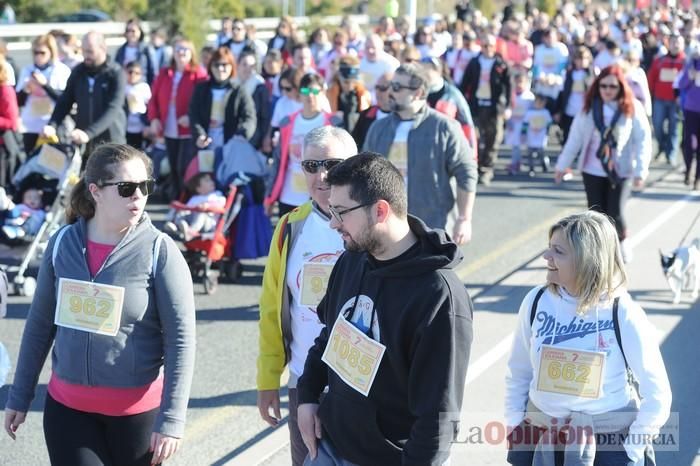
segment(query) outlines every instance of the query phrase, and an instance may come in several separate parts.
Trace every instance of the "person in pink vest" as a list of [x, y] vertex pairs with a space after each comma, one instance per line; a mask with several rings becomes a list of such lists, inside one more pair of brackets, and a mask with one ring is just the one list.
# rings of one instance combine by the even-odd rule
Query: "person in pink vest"
[[185, 169], [194, 150], [191, 139], [191, 131], [188, 113], [190, 101], [196, 84], [207, 80], [207, 71], [199, 65], [196, 52], [192, 42], [182, 37], [175, 42], [173, 59], [170, 66], [161, 70], [152, 87], [152, 97], [149, 102], [147, 115], [150, 121], [150, 128], [154, 137], [164, 137], [170, 165], [170, 191], [171, 199], [177, 198], [182, 190]]
[[304, 175], [301, 167], [302, 143], [305, 135], [313, 129], [322, 126], [332, 125], [333, 115], [322, 111], [321, 103], [325, 96], [325, 83], [322, 77], [315, 73], [308, 73], [301, 78], [299, 91], [303, 106], [301, 110], [294, 113], [281, 121], [279, 143], [275, 152], [275, 161], [276, 169], [271, 191], [265, 201], [265, 205], [269, 209], [274, 202], [278, 202], [280, 217], [308, 200], [308, 192], [306, 188]]

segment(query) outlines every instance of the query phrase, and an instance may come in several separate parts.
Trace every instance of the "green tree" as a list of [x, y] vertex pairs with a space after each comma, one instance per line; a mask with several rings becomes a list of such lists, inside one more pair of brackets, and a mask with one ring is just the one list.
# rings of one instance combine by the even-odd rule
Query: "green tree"
[[538, 0], [538, 8], [539, 10], [547, 13], [550, 17], [554, 17], [557, 11], [558, 4], [558, 0]]
[[481, 11], [484, 16], [490, 20], [495, 12], [495, 5], [493, 0], [475, 0], [474, 3], [475, 8]]
[[211, 0], [211, 10], [214, 18], [221, 18], [225, 16], [234, 17], [243, 17], [246, 13], [242, 0]]

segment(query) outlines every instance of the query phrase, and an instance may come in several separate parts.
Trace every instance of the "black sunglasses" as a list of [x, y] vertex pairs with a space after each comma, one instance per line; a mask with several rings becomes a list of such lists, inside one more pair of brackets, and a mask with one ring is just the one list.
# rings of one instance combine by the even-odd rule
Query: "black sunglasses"
[[113, 186], [117, 186], [118, 193], [120, 196], [125, 198], [133, 196], [137, 187], [145, 197], [153, 193], [155, 188], [155, 181], [151, 179], [140, 182], [130, 182], [124, 181], [118, 182], [102, 183], [100, 187]]
[[408, 85], [404, 85], [396, 81], [391, 81], [390, 84], [391, 88], [393, 92], [398, 92], [402, 90], [403, 89], [416, 90], [419, 88], [417, 87], [413, 87]]
[[375, 84], [375, 90], [380, 92], [384, 92], [388, 91], [391, 86], [387, 84], [388, 85], [381, 85], [377, 84], [376, 86]]
[[315, 174], [322, 167], [327, 171], [341, 163], [344, 160], [336, 159], [326, 159], [324, 160], [302, 160], [301, 164], [304, 171], [310, 174]]
[[293, 87], [289, 86], [280, 86], [280, 89], [287, 92], [291, 92], [295, 89]]

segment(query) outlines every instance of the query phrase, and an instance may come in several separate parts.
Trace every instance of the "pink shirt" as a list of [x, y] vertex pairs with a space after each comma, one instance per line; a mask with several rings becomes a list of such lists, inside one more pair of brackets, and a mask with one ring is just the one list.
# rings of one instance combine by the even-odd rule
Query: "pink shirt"
[[[162, 375], [149, 384], [140, 387], [126, 388], [96, 387], [69, 383], [60, 379], [56, 374], [52, 373], [47, 389], [52, 398], [70, 408], [81, 411], [113, 416], [123, 416], [143, 413], [154, 409], [160, 406], [163, 387], [163, 379]], [[100, 244], [88, 240], [87, 261], [91, 276], [96, 274], [114, 248], [114, 245]]]

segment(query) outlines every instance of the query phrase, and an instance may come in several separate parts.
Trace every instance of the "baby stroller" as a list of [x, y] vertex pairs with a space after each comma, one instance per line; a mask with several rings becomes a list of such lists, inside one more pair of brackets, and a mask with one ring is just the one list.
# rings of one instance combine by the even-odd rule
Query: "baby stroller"
[[[1, 269], [8, 275], [10, 293], [33, 297], [36, 287], [36, 279], [26, 273], [30, 267], [41, 258], [46, 248], [49, 238], [65, 221], [65, 207], [70, 191], [79, 179], [81, 156], [79, 148], [71, 145], [53, 144], [45, 144], [36, 149], [32, 155], [18, 170], [13, 179], [13, 185], [7, 189], [18, 197], [24, 190], [31, 188], [39, 189], [43, 192], [42, 201], [48, 211], [36, 234], [24, 237], [20, 240], [10, 240], [0, 237], [0, 241], [4, 246], [4, 255], [9, 255], [6, 260], [3, 256]], [[15, 199], [18, 203], [21, 199]]]
[[185, 211], [216, 214], [220, 216], [213, 232], [203, 234], [183, 243], [186, 249], [184, 255], [193, 277], [202, 277], [205, 294], [211, 294], [215, 292], [217, 283], [211, 271], [213, 264], [219, 262], [220, 273], [235, 281], [241, 276], [240, 264], [221, 260], [230, 256], [230, 244], [228, 240], [228, 232], [240, 208], [240, 200], [236, 184], [230, 184], [224, 208], [211, 207], [205, 208], [191, 207], [179, 201], [172, 202], [169, 206], [177, 211]]
[[[267, 255], [272, 232], [269, 221], [262, 212], [263, 222], [251, 222], [254, 205], [251, 194], [253, 187], [261, 183], [262, 177], [255, 174], [263, 172], [249, 164], [249, 160], [258, 160], [254, 163], [260, 165], [257, 153], [247, 141], [232, 139], [222, 149], [214, 153], [202, 151], [191, 161], [186, 170], [184, 179], [188, 180], [199, 173], [214, 173], [218, 186], [227, 187], [226, 203], [223, 208], [210, 208], [204, 209], [188, 207], [182, 202], [172, 202], [170, 207], [178, 211], [206, 212], [220, 215], [214, 231], [184, 242], [186, 258], [193, 276], [203, 278], [205, 293], [210, 294], [215, 291], [217, 281], [211, 274], [212, 265], [218, 262], [220, 275], [233, 282], [238, 281], [243, 272], [240, 259], [256, 258]], [[254, 228], [249, 228], [253, 224], [259, 225]], [[259, 205], [262, 210], [262, 196]]]

